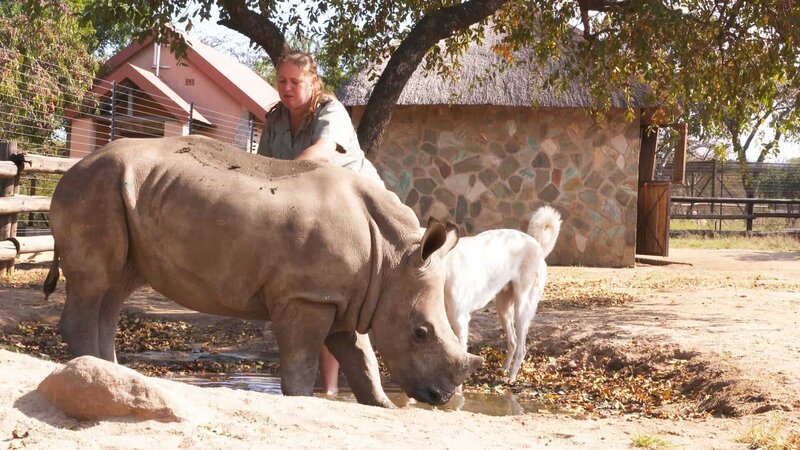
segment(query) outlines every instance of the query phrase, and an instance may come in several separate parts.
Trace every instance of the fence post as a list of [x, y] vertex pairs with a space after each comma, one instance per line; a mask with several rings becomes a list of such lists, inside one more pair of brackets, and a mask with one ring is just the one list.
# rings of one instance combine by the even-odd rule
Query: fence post
[[[30, 190], [27, 195], [36, 196], [37, 188], [37, 181], [35, 177], [29, 179], [30, 185]], [[28, 227], [33, 227], [35, 217], [35, 213], [28, 213]]]
[[254, 123], [253, 116], [254, 115], [250, 114], [248, 128], [249, 126], [248, 133], [248, 145], [247, 152], [250, 153], [256, 153], [253, 149], [254, 131]]
[[190, 101], [190, 105], [188, 117], [188, 135], [191, 135], [193, 130], [193, 119], [194, 103]]
[[112, 81], [111, 100], [111, 110], [110, 133], [110, 137], [109, 141], [115, 140], [116, 116], [116, 81]]
[[[720, 160], [720, 186], [719, 193], [720, 197], [725, 196], [725, 185], [724, 181], [725, 177], [725, 160], [724, 158]], [[722, 219], [718, 220], [718, 227], [719, 231], [722, 231], [723, 220]], [[722, 204], [720, 204], [720, 214], [724, 214], [724, 209]]]
[[746, 231], [751, 232], [753, 231], [753, 224], [754, 220], [752, 217], [754, 214], [754, 203], [747, 203], [745, 206], [745, 213], [749, 216], [746, 220]]
[[[712, 171], [711, 178], [711, 197], [714, 198], [716, 197], [716, 188], [717, 166], [717, 160], [713, 159]], [[710, 207], [711, 214], [715, 214], [715, 205], [712, 200]], [[714, 221], [714, 229], [717, 230], [717, 226], [720, 221]]]
[[[17, 220], [17, 214], [0, 215], [0, 240], [4, 240], [16, 236]], [[0, 197], [14, 196], [18, 192], [20, 175], [18, 173], [14, 178], [4, 179], [0, 179]], [[8, 161], [11, 154], [16, 153], [17, 145], [16, 141], [0, 141], [0, 161]], [[9, 274], [13, 272], [14, 264], [14, 260], [9, 261], [0, 262], [0, 275]]]

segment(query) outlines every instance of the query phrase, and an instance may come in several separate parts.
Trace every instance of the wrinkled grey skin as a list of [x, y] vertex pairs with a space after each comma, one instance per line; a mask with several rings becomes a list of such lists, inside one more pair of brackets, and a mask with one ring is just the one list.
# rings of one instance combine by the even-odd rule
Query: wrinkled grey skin
[[308, 162], [280, 161], [249, 154], [206, 137], [117, 140], [81, 161], [64, 175], [53, 196], [50, 216], [57, 254], [44, 289], [47, 294], [56, 286], [59, 258], [67, 281], [67, 300], [58, 326], [73, 355], [91, 355], [115, 361], [114, 338], [122, 302], [132, 291], [146, 283], [178, 304], [206, 313], [272, 321], [279, 347], [283, 394], [311, 396], [317, 370], [317, 355], [324, 342], [336, 356], [359, 403], [393, 407], [381, 388], [376, 359], [366, 333], [370, 330], [394, 380], [414, 399], [433, 404], [443, 404], [482, 358], [464, 353], [448, 323], [443, 300], [444, 275], [441, 258], [457, 241], [457, 233], [434, 221], [421, 239], [416, 216], [395, 195], [373, 182], [338, 167]]

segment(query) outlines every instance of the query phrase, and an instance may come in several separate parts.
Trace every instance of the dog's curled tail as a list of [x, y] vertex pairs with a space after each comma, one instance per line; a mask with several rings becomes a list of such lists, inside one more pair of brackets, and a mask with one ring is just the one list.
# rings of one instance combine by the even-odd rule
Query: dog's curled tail
[[55, 248], [52, 262], [47, 276], [45, 280], [43, 285], [43, 289], [45, 296], [45, 301], [55, 289], [58, 281], [60, 273], [59, 268], [59, 261], [58, 252]]
[[562, 221], [559, 213], [553, 208], [549, 206], [542, 206], [535, 211], [532, 216], [527, 230], [528, 234], [535, 238], [539, 243], [544, 251], [545, 256], [549, 255], [553, 249], [560, 231]]

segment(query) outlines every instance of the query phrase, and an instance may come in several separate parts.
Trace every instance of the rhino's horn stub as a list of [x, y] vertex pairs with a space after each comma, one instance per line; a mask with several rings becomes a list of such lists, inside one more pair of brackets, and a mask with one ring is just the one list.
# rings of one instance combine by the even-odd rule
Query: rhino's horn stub
[[467, 365], [469, 373], [473, 372], [480, 368], [484, 362], [484, 358], [480, 356], [469, 354], [467, 354]]

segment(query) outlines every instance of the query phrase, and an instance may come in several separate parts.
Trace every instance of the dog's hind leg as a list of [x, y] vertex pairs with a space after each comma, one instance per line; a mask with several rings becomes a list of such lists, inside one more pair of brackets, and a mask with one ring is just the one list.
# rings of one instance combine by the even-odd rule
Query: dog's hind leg
[[[508, 370], [508, 374], [509, 382], [514, 382], [516, 378], [527, 351], [527, 335], [531, 321], [530, 321], [527, 308], [523, 308], [523, 311], [517, 311], [515, 315], [516, 341], [516, 346], [510, 359], [511, 363]], [[507, 357], [507, 365], [509, 359]]]
[[507, 374], [511, 364], [512, 356], [515, 351], [517, 343], [517, 336], [514, 321], [514, 307], [516, 295], [512, 286], [508, 286], [497, 294], [495, 298], [495, 307], [502, 327], [506, 337], [506, 356], [503, 369]]
[[534, 281], [532, 285], [523, 295], [516, 299], [514, 306], [514, 320], [515, 324], [517, 345], [514, 352], [511, 365], [509, 371], [509, 381], [512, 382], [516, 379], [518, 372], [527, 353], [527, 336], [530, 325], [536, 313], [539, 301], [543, 293], [544, 288], [545, 276], [540, 275]]

